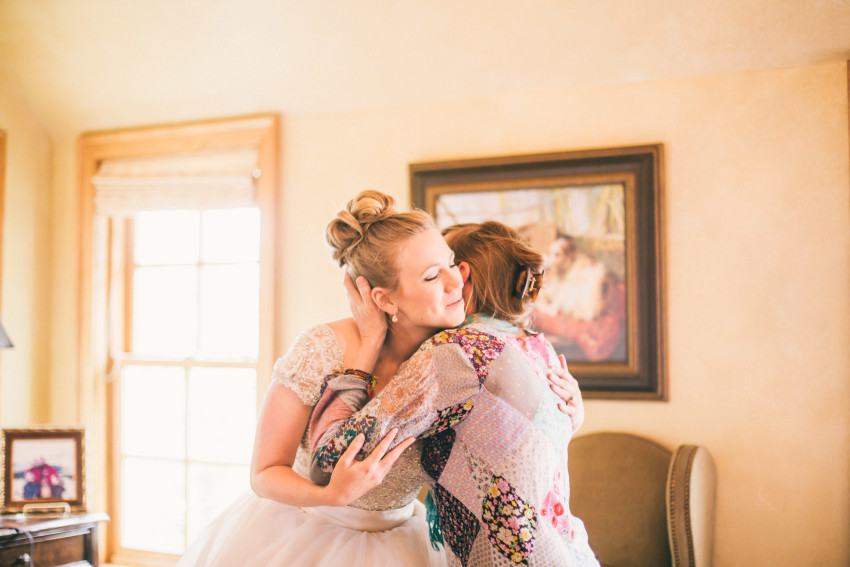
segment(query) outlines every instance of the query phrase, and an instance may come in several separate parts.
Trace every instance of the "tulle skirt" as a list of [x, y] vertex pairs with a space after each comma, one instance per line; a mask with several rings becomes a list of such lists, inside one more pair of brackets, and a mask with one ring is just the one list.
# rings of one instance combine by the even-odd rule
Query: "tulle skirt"
[[207, 527], [181, 558], [178, 567], [340, 567], [446, 567], [443, 550], [436, 551], [430, 545], [424, 507], [417, 499], [401, 509], [382, 511], [370, 511], [347, 507], [324, 507], [298, 508], [259, 497], [250, 491], [235, 501]]

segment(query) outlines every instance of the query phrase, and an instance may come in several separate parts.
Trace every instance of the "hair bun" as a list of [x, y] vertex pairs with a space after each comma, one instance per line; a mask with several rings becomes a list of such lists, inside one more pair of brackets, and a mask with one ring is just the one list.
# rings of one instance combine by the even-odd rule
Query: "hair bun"
[[333, 249], [333, 257], [341, 266], [345, 264], [351, 250], [361, 242], [365, 233], [371, 225], [395, 214], [395, 200], [390, 196], [375, 190], [367, 190], [360, 193], [346, 205], [346, 208], [338, 213], [336, 218], [330, 222], [326, 229], [326, 239]]

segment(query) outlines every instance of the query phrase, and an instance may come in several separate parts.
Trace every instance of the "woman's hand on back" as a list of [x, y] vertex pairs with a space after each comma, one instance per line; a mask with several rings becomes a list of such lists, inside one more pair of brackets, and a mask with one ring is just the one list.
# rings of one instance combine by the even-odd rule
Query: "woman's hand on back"
[[560, 410], [570, 416], [572, 423], [572, 428], [573, 434], [577, 432], [583, 423], [584, 419], [584, 411], [583, 402], [578, 382], [568, 371], [566, 361], [564, 355], [558, 355], [560, 366], [552, 366], [548, 376], [550, 383], [550, 387], [563, 401], [558, 406]]
[[415, 436], [404, 440], [391, 450], [386, 451], [398, 433], [398, 429], [392, 429], [375, 448], [369, 456], [358, 462], [355, 458], [364, 444], [365, 438], [362, 433], [357, 435], [335, 465], [331, 478], [326, 488], [329, 498], [329, 505], [345, 506], [356, 500], [381, 483], [403, 451], [415, 441]]

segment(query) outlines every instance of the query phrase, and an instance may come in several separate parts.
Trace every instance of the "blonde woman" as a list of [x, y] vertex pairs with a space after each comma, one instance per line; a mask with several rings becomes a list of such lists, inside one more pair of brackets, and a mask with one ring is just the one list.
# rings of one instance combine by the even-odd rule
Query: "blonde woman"
[[[370, 367], [347, 372], [329, 380], [313, 418], [312, 480], [322, 483], [352, 439], [364, 435], [366, 452], [392, 428], [399, 429], [399, 439], [414, 436], [425, 441], [422, 462], [442, 529], [434, 539], [445, 544], [449, 565], [469, 567], [512, 565], [599, 567], [582, 522], [570, 513], [566, 448], [575, 428], [572, 418], [557, 411], [559, 398], [551, 392], [546, 379], [549, 368], [558, 361], [551, 344], [528, 327], [532, 304], [541, 285], [543, 257], [520, 241], [516, 232], [497, 222], [454, 226], [445, 232], [446, 241], [453, 250], [464, 283], [462, 293], [468, 314], [462, 327], [441, 331], [424, 343], [417, 353], [401, 366], [388, 387], [371, 397], [368, 386]], [[377, 314], [370, 324], [380, 321], [380, 312], [392, 313], [393, 295], [361, 281], [363, 309]]]

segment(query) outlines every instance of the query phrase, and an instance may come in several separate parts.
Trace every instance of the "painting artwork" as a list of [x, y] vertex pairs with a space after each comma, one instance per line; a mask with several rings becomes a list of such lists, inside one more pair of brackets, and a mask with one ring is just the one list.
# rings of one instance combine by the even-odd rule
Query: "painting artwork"
[[410, 166], [414, 205], [432, 212], [440, 230], [453, 224], [497, 220], [515, 228], [524, 240], [544, 255], [545, 274], [532, 316], [534, 330], [544, 332], [558, 353], [564, 355], [587, 397], [611, 397], [665, 400], [663, 353], [660, 202], [659, 171], [660, 146], [416, 164]]
[[30, 429], [3, 429], [3, 511], [19, 511], [29, 505], [67, 504], [69, 509], [80, 510], [84, 502], [83, 429], [34, 428]]
[[574, 362], [626, 361], [627, 357], [625, 294], [626, 261], [625, 190], [624, 184], [603, 184], [466, 193], [449, 193], [438, 196], [435, 205], [435, 215], [440, 228], [457, 223], [496, 219], [516, 228], [526, 241], [544, 254], [546, 270], [541, 291], [534, 305], [533, 319], [536, 329], [544, 332], [559, 352]]

